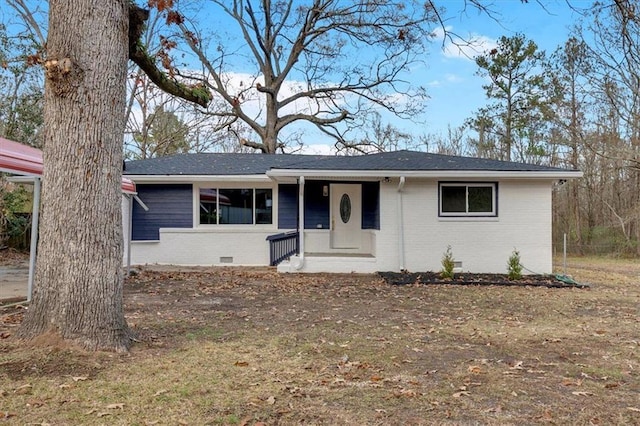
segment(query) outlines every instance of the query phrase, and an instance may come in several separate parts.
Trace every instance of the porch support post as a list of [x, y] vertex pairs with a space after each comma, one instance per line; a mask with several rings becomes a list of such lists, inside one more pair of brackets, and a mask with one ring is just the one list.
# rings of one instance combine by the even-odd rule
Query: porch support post
[[34, 177], [34, 192], [32, 212], [31, 237], [30, 242], [30, 249], [29, 272], [28, 279], [27, 302], [30, 302], [32, 298], [33, 286], [35, 271], [39, 223], [39, 211], [41, 191], [41, 181], [40, 177]]
[[305, 204], [304, 193], [305, 180], [304, 176], [299, 176], [298, 187], [299, 191], [298, 200], [298, 223], [299, 245], [299, 253], [298, 257], [297, 262], [293, 263], [294, 269], [299, 270], [303, 268], [304, 262], [305, 245], [304, 228], [305, 219], [304, 216], [304, 202]]

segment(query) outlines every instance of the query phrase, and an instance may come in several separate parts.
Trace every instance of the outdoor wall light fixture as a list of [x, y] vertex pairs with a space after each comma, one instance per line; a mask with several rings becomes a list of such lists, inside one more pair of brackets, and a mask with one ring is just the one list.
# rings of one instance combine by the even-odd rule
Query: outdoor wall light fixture
[[329, 195], [329, 190], [328, 185], [323, 185], [322, 190], [323, 196], [326, 197]]
[[384, 177], [383, 181], [386, 183], [389, 183], [390, 182], [390, 178], [388, 177]]

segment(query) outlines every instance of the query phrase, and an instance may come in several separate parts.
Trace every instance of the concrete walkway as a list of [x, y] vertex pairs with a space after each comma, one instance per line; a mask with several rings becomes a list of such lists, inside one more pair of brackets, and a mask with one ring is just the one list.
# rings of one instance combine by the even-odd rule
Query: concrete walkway
[[28, 287], [28, 266], [6, 266], [0, 265], [0, 306], [5, 301], [13, 301], [22, 299], [26, 299]]

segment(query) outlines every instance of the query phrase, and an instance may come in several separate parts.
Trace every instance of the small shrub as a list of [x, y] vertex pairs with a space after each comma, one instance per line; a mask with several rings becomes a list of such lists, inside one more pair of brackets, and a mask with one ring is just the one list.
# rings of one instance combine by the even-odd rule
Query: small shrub
[[515, 248], [508, 260], [507, 266], [508, 274], [508, 278], [511, 280], [518, 280], [522, 278], [522, 270], [523, 268], [520, 262], [521, 258], [519, 253]]
[[440, 273], [441, 277], [446, 279], [450, 279], [454, 278], [454, 267], [455, 265], [451, 247], [449, 244], [446, 251], [443, 255], [441, 263], [442, 265], [442, 269]]
[[30, 225], [30, 216], [23, 214], [25, 204], [30, 200], [27, 192], [24, 187], [19, 187], [11, 191], [5, 189], [0, 186], [0, 246], [3, 246], [11, 238], [19, 237], [26, 232]]

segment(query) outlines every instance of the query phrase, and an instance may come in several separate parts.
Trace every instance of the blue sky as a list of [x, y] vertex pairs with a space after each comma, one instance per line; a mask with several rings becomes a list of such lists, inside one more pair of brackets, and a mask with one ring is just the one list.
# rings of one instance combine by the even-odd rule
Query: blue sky
[[[469, 39], [480, 39], [485, 48], [491, 48], [500, 36], [510, 36], [520, 32], [533, 41], [549, 54], [567, 39], [570, 26], [580, 19], [579, 13], [571, 9], [589, 8], [592, 0], [530, 0], [524, 4], [519, 0], [482, 0], [492, 12], [490, 17], [469, 6], [464, 12], [465, 0], [437, 0], [436, 4], [447, 9], [445, 14], [447, 30]], [[467, 51], [467, 56], [458, 53], [455, 47], [444, 44], [441, 39], [434, 41], [425, 65], [417, 67], [408, 78], [417, 85], [426, 86], [430, 98], [423, 116], [418, 118], [416, 123], [384, 115], [383, 119], [399, 128], [416, 136], [426, 134], [445, 134], [448, 125], [456, 128], [487, 102], [482, 87], [484, 80], [476, 74], [477, 68], [471, 56], [481, 52], [480, 46], [477, 52]], [[224, 35], [230, 30], [227, 19], [218, 13], [210, 13], [206, 2], [188, 3], [204, 14], [204, 22], [225, 41]], [[304, 143], [318, 145], [319, 152], [328, 153], [333, 144], [316, 130], [311, 130]], [[237, 68], [232, 71], [239, 76], [248, 71]], [[40, 0], [34, 0], [33, 4], [42, 4]], [[6, 20], [7, 16], [1, 12], [2, 19]], [[241, 79], [251, 81], [249, 77]]]
[[[495, 46], [496, 40], [502, 36], [510, 36], [521, 33], [538, 44], [540, 48], [550, 54], [567, 39], [571, 25], [578, 21], [580, 16], [574, 9], [589, 7], [592, 0], [558, 0], [529, 0], [527, 4], [517, 0], [482, 0], [491, 12], [487, 14], [469, 6], [464, 10], [465, 0], [437, 0], [435, 4], [446, 8], [445, 23], [447, 30], [467, 40], [476, 39], [480, 42], [476, 51], [469, 49], [463, 54], [455, 47], [443, 42], [442, 38], [434, 41], [424, 65], [416, 66], [411, 75], [403, 77], [427, 89], [430, 99], [422, 117], [415, 117], [415, 121], [401, 120], [383, 113], [383, 120], [415, 136], [439, 134], [445, 135], [448, 126], [458, 127], [478, 109], [486, 104], [483, 86], [484, 79], [476, 75], [477, 68], [472, 57]], [[200, 16], [206, 16], [204, 22], [222, 38], [223, 43], [236, 39], [241, 40], [239, 35], [233, 33], [233, 24], [222, 14], [210, 11], [203, 2]], [[329, 153], [333, 143], [313, 127], [305, 130], [305, 144], [318, 145], [318, 150], [306, 152]], [[236, 80], [251, 81], [244, 73], [253, 71], [237, 63], [232, 72], [236, 74]], [[434, 32], [443, 31], [434, 25]]]
[[[565, 42], [569, 34], [571, 25], [578, 21], [580, 15], [576, 12], [563, 0], [541, 1], [541, 5], [532, 0], [526, 5], [517, 0], [495, 1], [491, 9], [495, 11], [494, 19], [469, 8], [466, 13], [460, 13], [462, 1], [447, 1], [442, 4], [447, 8], [449, 18], [446, 23], [450, 30], [462, 36], [479, 38], [489, 45], [500, 37], [521, 33], [534, 42], [549, 55], [560, 45]], [[428, 67], [412, 77], [422, 80], [426, 85], [430, 98], [425, 115], [426, 126], [423, 132], [412, 123], [395, 122], [398, 127], [420, 133], [440, 133], [444, 132], [449, 124], [453, 127], [459, 126], [486, 102], [483, 88], [484, 80], [475, 74], [478, 69], [472, 59], [461, 55], [453, 55], [455, 48], [442, 47], [442, 43], [434, 43], [428, 62]], [[587, 7], [591, 2], [572, 1], [573, 8]]]

